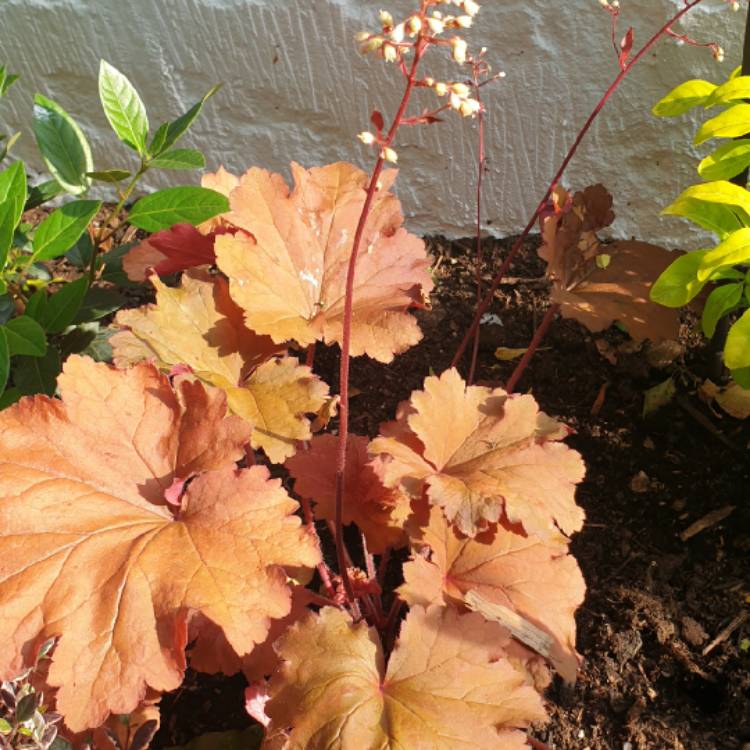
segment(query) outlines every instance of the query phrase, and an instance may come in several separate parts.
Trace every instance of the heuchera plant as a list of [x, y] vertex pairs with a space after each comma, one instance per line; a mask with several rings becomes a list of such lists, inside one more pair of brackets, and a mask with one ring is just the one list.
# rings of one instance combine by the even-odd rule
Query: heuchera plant
[[714, 247], [688, 253], [674, 261], [658, 279], [652, 290], [652, 299], [666, 306], [678, 308], [688, 304], [708, 285], [712, 288], [705, 301], [701, 321], [703, 333], [710, 339], [722, 317], [739, 313], [729, 329], [724, 349], [724, 361], [736, 383], [745, 388], [750, 388], [750, 274], [747, 267], [750, 262], [750, 193], [745, 186], [729, 181], [746, 172], [750, 160], [750, 104], [745, 102], [750, 95], [750, 76], [742, 76], [738, 67], [720, 86], [704, 80], [690, 80], [678, 86], [654, 106], [654, 114], [661, 117], [679, 116], [696, 107], [710, 108], [723, 107], [722, 111], [701, 124], [695, 136], [695, 144], [699, 145], [715, 138], [730, 139], [704, 158], [698, 166], [698, 174], [707, 181], [688, 188], [662, 213], [684, 217], [715, 235], [718, 242]]
[[[112, 345], [116, 367], [75, 355], [68, 358], [58, 382], [59, 397], [24, 398], [0, 415], [0, 675], [22, 675], [49, 637], [60, 638], [43, 681], [72, 743], [109, 750], [140, 750], [155, 732], [158, 694], [178, 687], [188, 663], [198, 671], [246, 674], [248, 711], [266, 728], [264, 748], [464, 748], [511, 750], [543, 745], [526, 734], [531, 724], [547, 719], [542, 697], [553, 669], [570, 682], [577, 674], [574, 612], [583, 600], [585, 584], [568, 544], [585, 520], [574, 493], [585, 472], [581, 457], [563, 442], [569, 429], [540, 410], [533, 396], [511, 393], [539, 335], [506, 388], [475, 385], [476, 345], [468, 383], [455, 367], [426, 379], [374, 438], [349, 432], [349, 357], [365, 355], [386, 363], [422, 338], [410, 308], [427, 305], [432, 285], [424, 243], [406, 230], [387, 161], [397, 162], [396, 137], [401, 127], [434, 124], [446, 110], [482, 120], [481, 86], [494, 79], [481, 55], [473, 55], [460, 34], [480, 13], [474, 0], [425, 0], [401, 22], [382, 11], [379, 31], [358, 36], [362, 51], [394, 64], [404, 79], [404, 93], [390, 126], [378, 111], [360, 139], [377, 150], [370, 175], [344, 163], [309, 169], [293, 164], [291, 188], [281, 176], [256, 167], [237, 177], [222, 169], [203, 178], [203, 186], [225, 196], [226, 209], [196, 226], [184, 222], [158, 231], [130, 250], [122, 265], [132, 279], [149, 279], [157, 291], [155, 304], [118, 313]], [[673, 313], [640, 330], [628, 304], [645, 305], [646, 281], [623, 270], [644, 243], [602, 247], [595, 233], [612, 221], [611, 199], [599, 185], [570, 197], [556, 184], [590, 124], [635, 62], [698, 0], [682, 8], [631, 60], [632, 32], [627, 32], [618, 54], [620, 73], [572, 148], [526, 230], [543, 220], [544, 248], [555, 299], [544, 326], [561, 310], [598, 329], [622, 319], [639, 338], [671, 331]], [[473, 72], [469, 80], [437, 80], [421, 71], [428, 53], [443, 51]], [[341, 347], [338, 395], [313, 372], [318, 342]], [[440, 98], [418, 114], [407, 114], [413, 93], [422, 88]], [[622, 276], [618, 295], [600, 306], [606, 272]], [[456, 365], [478, 330], [478, 317], [456, 355]], [[177, 287], [159, 277], [183, 270]], [[619, 10], [605, 2], [615, 30]], [[145, 142], [140, 129], [128, 140], [137, 147]], [[503, 274], [519, 249], [515, 246], [498, 273]], [[337, 431], [323, 431], [338, 413]]]

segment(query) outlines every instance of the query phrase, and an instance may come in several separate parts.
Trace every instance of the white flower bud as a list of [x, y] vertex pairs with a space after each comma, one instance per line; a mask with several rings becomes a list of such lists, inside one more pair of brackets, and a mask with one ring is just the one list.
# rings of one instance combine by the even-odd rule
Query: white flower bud
[[357, 42], [361, 43], [369, 40], [370, 36], [371, 36], [369, 32], [363, 31], [361, 31], [356, 34], [355, 38]]
[[389, 12], [384, 10], [380, 10], [379, 15], [379, 19], [381, 23], [384, 28], [391, 28], [394, 24], [394, 20], [392, 14]]
[[422, 23], [421, 19], [417, 16], [412, 16], [407, 20], [406, 24], [408, 32], [410, 36], [415, 36], [421, 31], [422, 27]]
[[459, 64], [464, 64], [466, 61], [468, 45], [466, 41], [458, 37], [454, 37], [451, 41], [452, 51], [452, 56], [455, 62]]
[[359, 140], [366, 145], [371, 145], [376, 142], [376, 137], [372, 132], [365, 131], [358, 134]]
[[468, 15], [473, 16], [477, 15], [480, 11], [480, 7], [478, 3], [473, 0], [465, 0], [462, 4], [463, 9]]
[[448, 87], [446, 83], [442, 82], [437, 82], [434, 87], [435, 93], [441, 97], [445, 96], [448, 92]]
[[444, 32], [445, 28], [445, 24], [443, 20], [434, 16], [427, 19], [427, 23], [430, 30], [433, 34], [438, 35]]
[[463, 83], [454, 83], [450, 86], [452, 91], [463, 99], [467, 98], [469, 94], [471, 89], [467, 84]]
[[397, 152], [393, 149], [389, 147], [385, 147], [382, 152], [382, 155], [385, 160], [394, 163], [398, 163], [398, 156]]
[[390, 44], [387, 43], [383, 45], [382, 51], [383, 59], [387, 62], [394, 62], [398, 59], [398, 55], [397, 48]]
[[473, 116], [480, 112], [482, 108], [480, 102], [477, 100], [469, 98], [461, 102], [459, 110], [462, 116], [466, 117]]
[[454, 93], [451, 93], [450, 98], [450, 106], [453, 110], [460, 111], [461, 107], [463, 101], [461, 97]]
[[718, 45], [713, 52], [713, 55], [716, 61], [720, 63], [724, 61], [725, 56], [725, 52], [723, 48]]
[[399, 44], [404, 41], [406, 31], [404, 23], [401, 23], [394, 27], [389, 36], [394, 43]]
[[473, 24], [473, 18], [468, 15], [460, 15], [455, 20], [458, 27], [466, 29], [470, 28]]

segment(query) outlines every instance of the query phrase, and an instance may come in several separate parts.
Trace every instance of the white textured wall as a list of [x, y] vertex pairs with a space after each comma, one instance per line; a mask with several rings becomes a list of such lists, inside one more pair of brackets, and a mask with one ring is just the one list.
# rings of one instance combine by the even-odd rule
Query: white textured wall
[[[15, 152], [40, 167], [29, 125], [33, 92], [44, 92], [76, 116], [93, 143], [97, 169], [123, 166], [128, 149], [117, 147], [98, 104], [96, 76], [100, 56], [127, 73], [143, 95], [153, 126], [187, 108], [214, 82], [225, 81], [189, 140], [207, 153], [210, 168], [222, 163], [236, 171], [255, 164], [282, 171], [291, 159], [309, 166], [341, 159], [369, 165], [368, 151], [355, 140], [374, 106], [391, 113], [401, 81], [393, 67], [358, 57], [352, 40], [356, 31], [376, 26], [377, 9], [385, 6], [398, 15], [413, 7], [416, 0], [0, 0], [0, 59], [23, 78], [0, 104], [1, 131], [20, 129], [25, 133]], [[488, 59], [508, 77], [486, 93], [490, 109], [488, 151], [491, 169], [485, 198], [490, 230], [499, 235], [516, 232], [523, 226], [577, 130], [616, 71], [607, 15], [594, 0], [484, 0], [480, 22], [470, 37], [489, 48]], [[649, 112], [652, 103], [684, 78], [726, 76], [740, 57], [744, 14], [727, 12], [721, 0], [707, 0], [687, 17], [683, 28], [700, 39], [719, 41], [726, 49], [726, 63], [718, 66], [707, 51], [664, 42], [633, 73], [593, 129], [568, 175], [568, 185], [579, 186], [601, 180], [616, 194], [617, 232], [657, 242], [696, 244], [680, 220], [659, 218], [657, 211], [693, 179], [697, 153], [690, 145], [691, 121], [656, 121]], [[399, 146], [402, 174], [398, 188], [413, 230], [462, 236], [472, 233], [475, 125], [454, 116], [446, 124], [402, 131]], [[625, 12], [623, 30], [634, 24], [638, 44], [683, 0], [620, 0]], [[452, 68], [439, 62], [433, 69], [438, 77]], [[430, 91], [422, 93], [427, 103], [435, 101]], [[186, 173], [168, 173], [177, 180]]]

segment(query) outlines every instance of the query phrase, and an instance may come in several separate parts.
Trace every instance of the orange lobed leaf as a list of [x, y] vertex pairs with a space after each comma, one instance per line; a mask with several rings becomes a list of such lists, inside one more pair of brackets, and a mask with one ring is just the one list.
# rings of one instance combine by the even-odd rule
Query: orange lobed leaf
[[330, 607], [292, 627], [277, 643], [277, 651], [285, 663], [270, 681], [270, 701], [265, 705], [274, 732], [289, 731], [283, 747], [287, 750], [309, 750], [361, 748], [425, 750], [524, 750], [526, 734], [519, 730], [546, 718], [540, 697], [533, 688], [525, 684], [525, 675], [510, 664], [503, 651], [510, 640], [507, 630], [473, 613], [461, 615], [448, 608], [412, 608], [402, 627], [400, 639], [386, 666], [382, 646], [376, 631], [362, 622], [354, 625], [345, 612]]
[[547, 273], [552, 282], [551, 300], [560, 305], [563, 316], [577, 320], [593, 332], [601, 331], [617, 321], [624, 325], [633, 339], [658, 341], [677, 338], [679, 327], [679, 311], [664, 307], [649, 300], [650, 288], [663, 271], [674, 261], [675, 255], [663, 248], [638, 241], [618, 241], [604, 246], [595, 233], [613, 222], [612, 197], [602, 185], [595, 185], [575, 194], [572, 198], [559, 187], [553, 198], [553, 208], [541, 219], [543, 242], [538, 254], [548, 262]]
[[474, 536], [504, 516], [546, 542], [563, 542], [559, 529], [567, 535], [581, 529], [584, 517], [583, 511], [575, 502], [575, 486], [585, 476], [581, 455], [559, 442], [568, 432], [562, 425], [540, 411], [531, 395], [508, 395], [504, 390], [466, 385], [457, 371], [452, 369], [437, 377], [427, 377], [423, 391], [415, 391], [395, 422], [381, 428], [381, 435], [370, 444], [370, 453], [385, 457], [383, 476], [388, 487], [400, 487], [416, 498], [425, 492], [430, 504], [442, 507], [447, 518], [465, 535]]
[[546, 655], [566, 680], [574, 682], [579, 663], [575, 649], [575, 611], [584, 599], [585, 583], [575, 559], [557, 546], [546, 545], [537, 538], [516, 534], [501, 525], [493, 528], [476, 539], [460, 537], [438, 509], [433, 508], [426, 528], [409, 527], [415, 549], [419, 551], [428, 548], [432, 553], [430, 561], [418, 554], [403, 567], [405, 583], [399, 590], [400, 595], [411, 605], [449, 604], [461, 606], [468, 591], [475, 591], [492, 603], [503, 605], [552, 637], [552, 646]]
[[[346, 274], [355, 232], [365, 202], [367, 175], [349, 164], [341, 163], [308, 170], [292, 163], [295, 186], [291, 192], [281, 176], [256, 168], [250, 169], [230, 195], [232, 224], [253, 236], [240, 233], [216, 238], [217, 264], [229, 278], [231, 295], [244, 310], [248, 326], [280, 342], [294, 340], [304, 346], [317, 341], [341, 342]], [[429, 293], [433, 285], [428, 269], [429, 261], [423, 241], [405, 231], [399, 202], [389, 191], [396, 171], [388, 171], [381, 177], [382, 187], [376, 192], [357, 260], [354, 290], [351, 355], [366, 354], [385, 363], [422, 339], [415, 319], [405, 311]]]
[[317, 413], [325, 403], [329, 387], [293, 357], [274, 358], [285, 350], [266, 336], [259, 336], [244, 325], [241, 311], [229, 297], [227, 280], [194, 269], [183, 275], [181, 287], [169, 288], [155, 276], [152, 281], [157, 291], [157, 304], [119, 312], [115, 324], [126, 330], [114, 335], [111, 340], [116, 365], [122, 366], [145, 360], [153, 360], [162, 369], [169, 370], [176, 365], [186, 364], [198, 378], [223, 390], [226, 394], [230, 409], [253, 425], [251, 443], [254, 448], [262, 448], [273, 462], [280, 462], [294, 453], [296, 441], [309, 439], [312, 434], [307, 413]]
[[[388, 547], [404, 546], [406, 540], [403, 531], [404, 522], [409, 513], [410, 498], [399, 490], [386, 488], [377, 473], [367, 452], [368, 438], [356, 435], [350, 435], [347, 448], [347, 463], [344, 484], [344, 525], [355, 523], [366, 536], [369, 552], [382, 553]], [[313, 438], [308, 449], [288, 459], [285, 464], [295, 481], [294, 488], [298, 494], [315, 502], [317, 517], [335, 521], [336, 473], [336, 458], [338, 439], [335, 435], [325, 434]]]
[[[224, 417], [224, 395], [194, 382], [179, 382], [177, 394], [153, 366], [144, 364], [124, 372], [78, 357], [70, 357], [59, 380], [62, 402], [44, 397], [27, 398], [0, 414], [0, 669], [0, 679], [15, 672], [35, 640], [60, 635], [47, 680], [58, 689], [56, 706], [73, 732], [102, 725], [110, 713], [129, 714], [144, 697], [148, 687], [158, 691], [174, 689], [182, 681], [188, 617], [198, 613], [220, 628], [236, 653], [245, 654], [267, 637], [271, 618], [283, 618], [290, 610], [290, 592], [282, 565], [315, 567], [321, 557], [316, 543], [294, 514], [298, 506], [262, 466], [240, 471], [234, 465], [248, 436], [247, 426], [237, 417]], [[163, 497], [177, 478], [191, 477], [175, 515]]]
[[[152, 271], [158, 275], [162, 276], [198, 266], [215, 264], [214, 241], [217, 234], [236, 231], [226, 220], [226, 215], [219, 215], [196, 227], [187, 223], [177, 224], [170, 228], [153, 234], [130, 250], [123, 259], [123, 267], [130, 280], [142, 282], [146, 280]], [[217, 173], [203, 175], [201, 182], [202, 186], [215, 190], [228, 197], [231, 191], [239, 182], [238, 178], [220, 167]]]

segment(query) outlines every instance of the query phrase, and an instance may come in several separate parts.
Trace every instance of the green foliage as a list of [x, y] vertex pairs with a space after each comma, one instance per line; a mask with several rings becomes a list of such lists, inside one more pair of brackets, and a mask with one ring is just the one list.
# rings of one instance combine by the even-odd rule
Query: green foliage
[[[17, 75], [8, 73], [5, 65], [0, 65], [0, 98], [4, 97], [12, 86], [18, 79]], [[20, 136], [19, 131], [11, 135], [0, 134], [0, 162], [2, 162], [14, 144]]]
[[680, 307], [694, 299], [708, 284], [712, 289], [706, 298], [701, 319], [702, 330], [706, 336], [713, 336], [719, 321], [726, 316], [739, 317], [731, 324], [724, 351], [724, 361], [738, 383], [744, 387], [750, 387], [750, 302], [750, 195], [747, 189], [746, 171], [750, 163], [750, 114], [750, 76], [738, 75], [736, 70], [727, 81], [717, 86], [705, 81], [690, 81], [680, 85], [655, 105], [653, 112], [658, 116], [678, 116], [699, 105], [707, 109], [724, 107], [700, 126], [694, 139], [697, 146], [713, 139], [734, 139], [717, 147], [699, 163], [698, 172], [707, 182], [688, 187], [663, 213], [681, 216], [716, 235], [718, 242], [714, 247], [690, 253], [679, 258], [664, 271], [651, 289], [652, 299], [666, 306]]
[[[139, 167], [95, 169], [90, 146], [81, 125], [58, 103], [39, 93], [34, 98], [32, 125], [38, 148], [53, 179], [29, 188], [23, 162], [16, 162], [0, 172], [0, 410], [24, 395], [43, 393], [54, 395], [62, 360], [71, 353], [86, 352], [99, 360], [111, 355], [108, 330], [99, 323], [124, 305], [124, 296], [99, 284], [103, 282], [132, 286], [122, 270], [122, 257], [130, 246], [116, 247], [103, 255], [101, 246], [112, 237], [115, 222], [143, 176], [151, 169], [199, 169], [205, 167], [204, 154], [194, 149], [172, 147], [198, 117], [206, 100], [220, 88], [215, 86], [184, 114], [160, 127], [149, 144], [149, 120], [143, 100], [126, 76], [107, 62], [101, 60], [98, 84], [101, 105], [116, 137], [139, 155]], [[226, 198], [213, 191], [190, 186], [161, 190], [138, 201], [132, 211], [130, 224], [153, 232], [179, 222], [199, 223], [229, 209]], [[35, 229], [21, 221], [24, 212], [66, 193], [76, 198], [48, 213]], [[117, 187], [117, 204], [103, 211], [103, 201], [83, 198], [94, 182]], [[56, 266], [46, 265], [63, 256], [81, 271], [78, 279], [56, 277]], [[0, 66], [0, 98], [17, 79]]]

